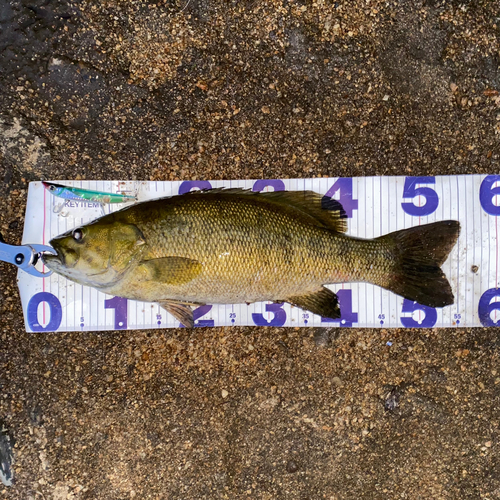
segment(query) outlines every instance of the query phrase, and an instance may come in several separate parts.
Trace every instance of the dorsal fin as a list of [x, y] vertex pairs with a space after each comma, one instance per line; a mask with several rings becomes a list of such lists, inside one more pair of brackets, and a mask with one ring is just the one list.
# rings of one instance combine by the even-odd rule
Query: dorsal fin
[[340, 232], [347, 232], [347, 215], [340, 202], [334, 199], [325, 197], [313, 191], [289, 191], [255, 192], [241, 188], [216, 188], [209, 190], [193, 191], [185, 194], [219, 195], [221, 194], [233, 196], [246, 196], [260, 198], [269, 203], [291, 207], [308, 215], [314, 219], [318, 225]]

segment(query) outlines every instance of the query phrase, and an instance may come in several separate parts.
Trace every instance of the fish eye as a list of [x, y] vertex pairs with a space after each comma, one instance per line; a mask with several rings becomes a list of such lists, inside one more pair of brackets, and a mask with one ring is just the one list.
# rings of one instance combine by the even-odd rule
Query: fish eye
[[49, 191], [54, 191], [56, 190], [56, 186], [52, 185], [49, 186]]
[[74, 230], [73, 229], [72, 235], [74, 240], [78, 242], [82, 242], [84, 236], [83, 233], [82, 229], [78, 228]]

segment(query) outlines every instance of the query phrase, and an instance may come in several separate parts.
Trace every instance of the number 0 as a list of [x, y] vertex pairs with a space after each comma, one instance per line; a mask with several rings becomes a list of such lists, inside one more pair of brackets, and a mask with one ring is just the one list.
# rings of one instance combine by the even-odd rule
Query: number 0
[[[27, 318], [30, 329], [35, 332], [40, 332], [57, 331], [62, 321], [62, 307], [58, 298], [54, 295], [48, 292], [39, 292], [30, 299], [27, 309]], [[50, 311], [50, 321], [45, 327], [39, 323], [38, 314], [38, 307], [43, 302], [47, 303]]]

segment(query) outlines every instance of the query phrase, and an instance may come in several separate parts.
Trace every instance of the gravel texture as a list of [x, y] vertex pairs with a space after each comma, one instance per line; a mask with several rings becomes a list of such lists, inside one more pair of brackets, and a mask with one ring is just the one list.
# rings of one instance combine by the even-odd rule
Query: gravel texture
[[[223, 179], [366, 175], [422, 175], [499, 172], [500, 149], [500, 5], [498, 1], [254, 0], [119, 1], [5, 0], [0, 5], [0, 229], [8, 243], [20, 243], [28, 181], [44, 179]], [[13, 266], [0, 264], [0, 418], [3, 440], [14, 445], [14, 486], [0, 486], [0, 498], [30, 500], [219, 499], [500, 499], [500, 340], [498, 329], [373, 330], [241, 328], [57, 334], [25, 334]]]

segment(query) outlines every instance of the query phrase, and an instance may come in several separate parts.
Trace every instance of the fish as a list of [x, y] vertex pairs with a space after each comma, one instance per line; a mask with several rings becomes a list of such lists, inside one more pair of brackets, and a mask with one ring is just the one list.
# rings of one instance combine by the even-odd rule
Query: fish
[[43, 181], [42, 182], [43, 186], [53, 195], [61, 198], [79, 201], [85, 200], [88, 201], [103, 204], [124, 203], [137, 200], [136, 196], [117, 193], [112, 193], [90, 190]]
[[361, 239], [347, 235], [346, 213], [340, 202], [311, 191], [282, 191], [258, 193], [241, 189], [211, 189], [138, 203], [66, 232], [49, 242], [57, 253], [42, 256], [49, 269], [75, 282], [127, 299], [157, 303], [187, 327], [193, 327], [193, 307], [206, 304], [239, 304], [266, 301], [287, 303], [327, 318], [341, 318], [338, 296], [324, 285], [352, 282], [369, 282], [423, 305], [434, 307], [444, 307], [454, 302], [453, 290], [441, 268], [457, 240], [460, 230], [459, 221], [446, 220], [400, 230], [372, 239]]

